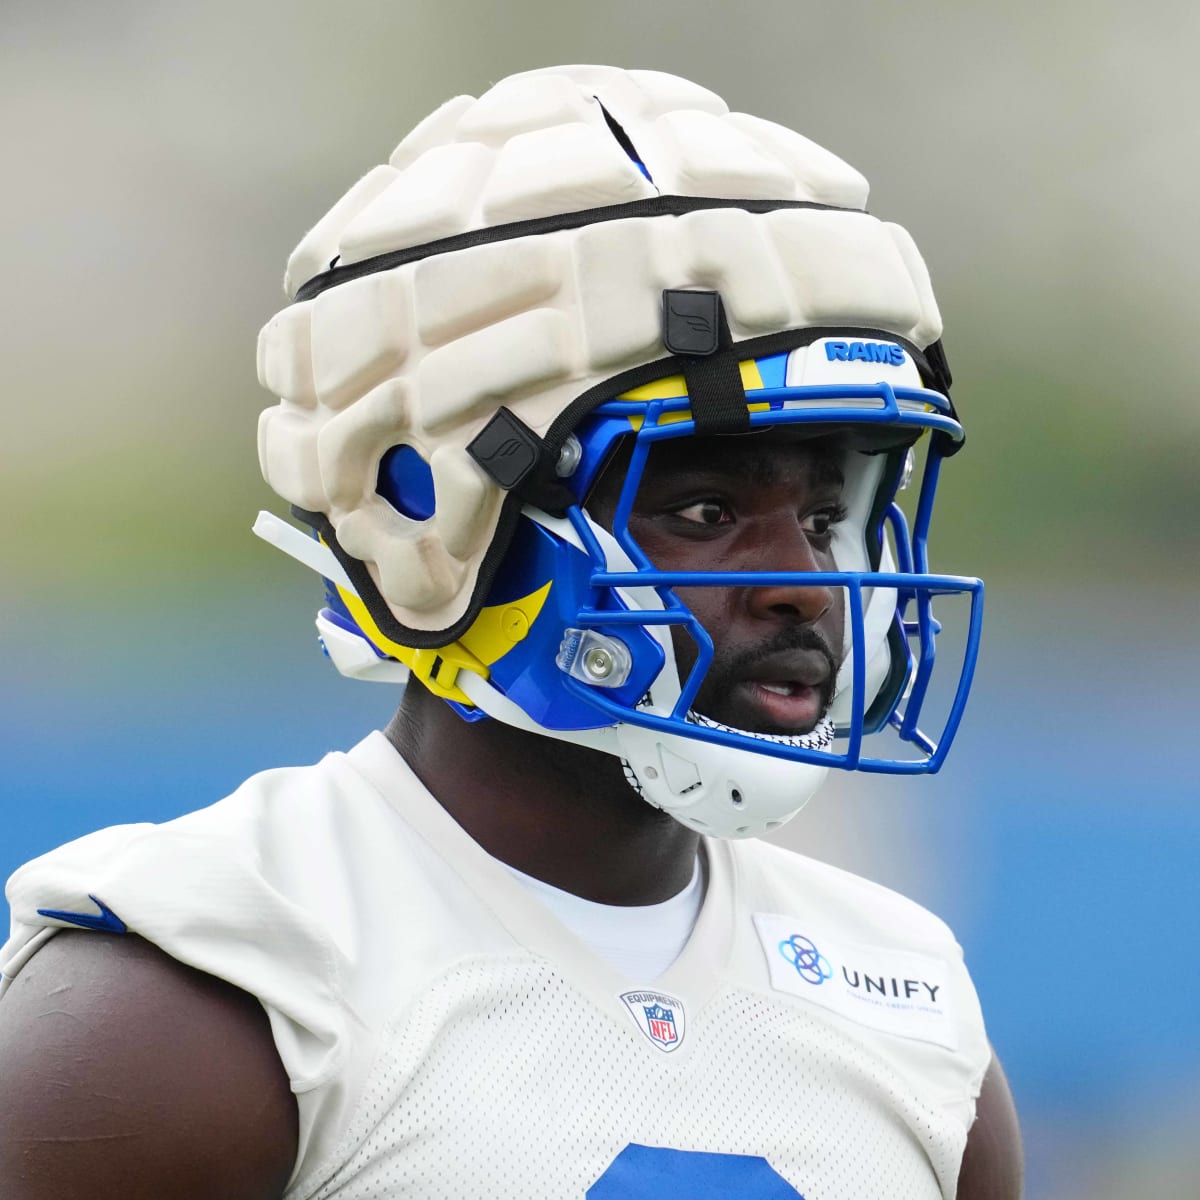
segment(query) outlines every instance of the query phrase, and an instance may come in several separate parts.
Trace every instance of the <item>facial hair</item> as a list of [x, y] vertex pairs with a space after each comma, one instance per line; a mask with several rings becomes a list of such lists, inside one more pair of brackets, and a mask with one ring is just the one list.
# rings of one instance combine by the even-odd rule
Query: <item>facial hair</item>
[[[726, 656], [716, 654], [691, 706], [694, 711], [734, 728], [748, 728], [745, 719], [737, 715], [736, 686], [754, 677], [756, 667], [765, 660], [780, 654], [795, 651], [817, 652], [827, 661], [828, 672], [819, 689], [820, 699], [819, 713], [811, 728], [827, 713], [832, 703], [839, 664], [839, 658], [819, 631], [809, 625], [799, 625], [781, 631], [769, 640], [750, 649]], [[774, 733], [807, 731], [754, 728], [754, 732]]]

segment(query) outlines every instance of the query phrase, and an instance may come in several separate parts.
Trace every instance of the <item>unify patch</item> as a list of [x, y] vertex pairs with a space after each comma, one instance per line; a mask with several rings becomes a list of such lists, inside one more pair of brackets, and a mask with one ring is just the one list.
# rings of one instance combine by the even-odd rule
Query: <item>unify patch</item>
[[947, 961], [940, 958], [897, 949], [856, 944], [832, 937], [812, 920], [756, 912], [753, 918], [767, 959], [772, 985], [778, 990], [797, 995], [864, 1026], [956, 1049], [958, 1040]]

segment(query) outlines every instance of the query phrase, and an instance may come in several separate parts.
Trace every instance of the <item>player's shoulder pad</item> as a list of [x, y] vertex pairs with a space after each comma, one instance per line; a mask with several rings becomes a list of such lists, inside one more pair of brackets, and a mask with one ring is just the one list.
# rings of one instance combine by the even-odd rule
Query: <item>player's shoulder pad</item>
[[946, 922], [916, 901], [888, 887], [838, 867], [770, 843], [757, 840], [734, 844], [739, 860], [739, 870], [749, 894], [747, 898], [754, 908], [775, 913], [818, 908], [838, 915], [839, 924], [848, 935], [865, 942], [896, 943], [961, 958], [962, 950]]

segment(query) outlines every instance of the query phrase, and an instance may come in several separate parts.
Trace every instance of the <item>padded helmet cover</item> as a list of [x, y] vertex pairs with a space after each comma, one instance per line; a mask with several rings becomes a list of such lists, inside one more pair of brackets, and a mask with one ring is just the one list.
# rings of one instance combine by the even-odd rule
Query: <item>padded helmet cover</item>
[[[729, 109], [717, 95], [683, 79], [658, 72], [575, 65], [534, 71], [504, 79], [479, 98], [457, 96], [428, 116], [401, 142], [389, 160], [362, 177], [307, 234], [289, 259], [285, 287], [291, 302], [261, 330], [258, 351], [259, 380], [280, 399], [259, 420], [259, 456], [266, 482], [294, 507], [324, 517], [342, 561], [357, 560], [359, 589], [402, 642], [428, 646], [451, 640], [482, 604], [481, 568], [498, 535], [505, 496], [466, 449], [502, 405], [543, 438], [576, 397], [633, 368], [660, 360], [673, 373], [661, 336], [662, 290], [696, 288], [720, 291], [734, 343], [781, 331], [846, 326], [889, 332], [921, 350], [940, 338], [941, 322], [924, 263], [907, 232], [866, 213], [867, 181], [839, 158], [787, 128]], [[436, 510], [424, 520], [399, 512], [375, 491], [380, 461], [396, 445], [411, 445], [430, 466]], [[660, 197], [698, 198], [664, 214]]]

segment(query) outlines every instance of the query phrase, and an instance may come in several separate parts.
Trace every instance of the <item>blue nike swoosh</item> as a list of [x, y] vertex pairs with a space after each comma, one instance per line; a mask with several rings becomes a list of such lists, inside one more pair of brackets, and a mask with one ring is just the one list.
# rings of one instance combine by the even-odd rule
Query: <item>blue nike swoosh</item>
[[93, 895], [88, 896], [100, 909], [100, 915], [45, 909], [37, 909], [38, 914], [49, 918], [66, 922], [91, 930], [123, 934], [127, 933], [127, 926], [110, 908]]

